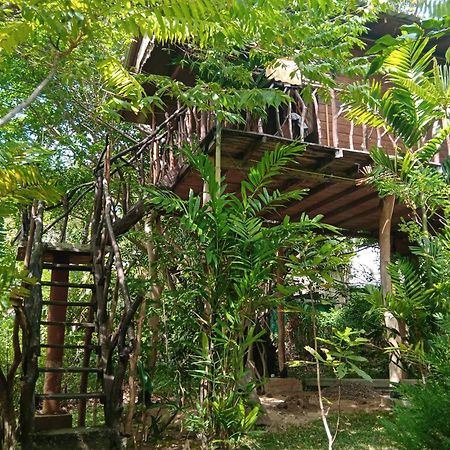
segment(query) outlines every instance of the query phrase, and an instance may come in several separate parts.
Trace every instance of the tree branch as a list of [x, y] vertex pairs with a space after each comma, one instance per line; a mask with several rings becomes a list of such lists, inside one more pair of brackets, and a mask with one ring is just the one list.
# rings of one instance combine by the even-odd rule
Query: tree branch
[[57, 68], [59, 60], [59, 58], [56, 58], [53, 63], [50, 71], [46, 78], [41, 82], [27, 98], [15, 107], [4, 116], [0, 120], [0, 127], [4, 126], [12, 120], [16, 115], [20, 113], [32, 103], [39, 95], [48, 84], [56, 73]]
[[58, 51], [55, 57], [51, 66], [51, 70], [47, 76], [34, 90], [27, 98], [10, 111], [4, 116], [0, 120], [0, 127], [4, 126], [12, 120], [16, 115], [20, 113], [30, 105], [40, 94], [43, 90], [48, 84], [55, 75], [60, 61], [64, 58], [68, 56], [80, 43], [84, 37], [83, 33], [80, 32], [74, 40], [70, 44], [66, 50], [62, 51]]

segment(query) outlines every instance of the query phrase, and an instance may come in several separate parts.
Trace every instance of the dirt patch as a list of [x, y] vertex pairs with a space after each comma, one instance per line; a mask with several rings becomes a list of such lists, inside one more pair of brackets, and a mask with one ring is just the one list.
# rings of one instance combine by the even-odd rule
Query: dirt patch
[[[266, 412], [265, 416], [261, 420], [261, 424], [266, 425], [267, 429], [271, 431], [282, 431], [294, 426], [299, 426], [312, 420], [320, 418], [320, 413], [318, 395], [316, 391], [303, 391], [290, 395], [273, 395], [260, 397], [261, 402]], [[383, 410], [390, 410], [385, 405], [385, 393], [376, 390], [369, 386], [357, 385], [346, 385], [341, 388], [341, 399], [338, 403], [339, 394], [339, 390], [337, 386], [324, 389], [323, 394], [325, 407], [332, 412], [339, 409], [343, 412], [369, 412]]]
[[[265, 412], [258, 421], [258, 425], [271, 432], [282, 432], [292, 427], [298, 427], [320, 418], [319, 401], [317, 391], [300, 391], [297, 385], [289, 387], [281, 393], [275, 393], [273, 385], [270, 393], [260, 396], [260, 400]], [[369, 386], [356, 383], [342, 386], [340, 405], [338, 401], [339, 393], [338, 387], [330, 387], [323, 389], [324, 404], [332, 412], [336, 412], [339, 408], [343, 413], [354, 412], [363, 412], [367, 413], [379, 411], [387, 411], [391, 408], [386, 406], [386, 393]], [[178, 450], [197, 450], [200, 444], [192, 435], [189, 440], [185, 433], [180, 432], [180, 425], [179, 420], [175, 420], [165, 434], [171, 435], [156, 445], [142, 447], [143, 449], [152, 448]], [[281, 390], [281, 385], [286, 383], [279, 383], [275, 386]]]

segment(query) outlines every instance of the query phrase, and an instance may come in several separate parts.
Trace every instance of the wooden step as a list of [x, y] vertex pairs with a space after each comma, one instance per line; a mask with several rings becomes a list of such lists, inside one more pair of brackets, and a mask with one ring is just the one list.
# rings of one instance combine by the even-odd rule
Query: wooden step
[[94, 305], [93, 303], [89, 302], [71, 302], [73, 301], [68, 302], [48, 301], [43, 301], [42, 304], [45, 305], [63, 306], [74, 307], [93, 307]]
[[101, 373], [102, 369], [98, 368], [82, 367], [60, 367], [58, 368], [54, 367], [50, 368], [43, 367], [39, 368], [39, 372], [43, 372], [64, 373]]
[[88, 265], [84, 266], [85, 265], [66, 264], [58, 263], [50, 263], [46, 262], [48, 263], [43, 263], [43, 269], [54, 270], [77, 271], [93, 272], [93, 267]]
[[55, 393], [39, 394], [35, 394], [35, 397], [39, 400], [58, 400], [81, 399], [103, 399], [105, 396], [105, 394], [98, 392], [94, 392], [90, 393]]
[[78, 326], [84, 328], [95, 328], [95, 323], [83, 322], [78, 322], [58, 321], [40, 321], [41, 326], [42, 325], [59, 326]]
[[41, 348], [50, 348], [71, 349], [88, 349], [92, 350], [97, 351], [100, 349], [100, 345], [86, 345], [66, 344], [49, 344], [45, 343], [40, 345]]
[[76, 283], [68, 282], [48, 281], [41, 281], [41, 285], [44, 286], [66, 287], [71, 288], [76, 288], [93, 289], [95, 288], [95, 284], [87, 283]]

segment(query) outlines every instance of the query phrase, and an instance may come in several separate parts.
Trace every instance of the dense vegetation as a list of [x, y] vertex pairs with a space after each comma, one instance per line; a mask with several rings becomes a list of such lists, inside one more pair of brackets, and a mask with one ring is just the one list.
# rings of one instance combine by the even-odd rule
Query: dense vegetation
[[[437, 170], [432, 161], [450, 137], [450, 67], [436, 56], [435, 40], [448, 36], [447, 5], [428, 5], [428, 20], [404, 26], [399, 36], [385, 36], [375, 43], [367, 56], [354, 56], [355, 49], [362, 49], [366, 25], [387, 11], [411, 10], [422, 5], [341, 0], [224, 2], [215, 0], [87, 1], [20, 0], [0, 3], [0, 440], [3, 448], [28, 448], [30, 436], [25, 424], [27, 385], [42, 393], [43, 379], [30, 380], [25, 376], [31, 363], [45, 366], [45, 354], [36, 354], [36, 361], [29, 360], [34, 301], [41, 295], [34, 261], [16, 262], [17, 246], [32, 228], [44, 241], [84, 244], [110, 252], [93, 274], [105, 273], [107, 306], [102, 310], [105, 327], [99, 358], [90, 354], [91, 363], [100, 364], [103, 377], [89, 379], [89, 390], [96, 390], [107, 379], [114, 379], [104, 413], [99, 403], [89, 403], [88, 425], [105, 423], [116, 434], [128, 435], [130, 446], [167, 440], [174, 422], [203, 448], [350, 448], [450, 448], [450, 433], [446, 419], [449, 409], [450, 261], [450, 165], [446, 159]], [[239, 127], [268, 120], [268, 112], [293, 101], [282, 89], [273, 89], [263, 70], [278, 65], [280, 59], [294, 61], [297, 73], [305, 78], [304, 102], [313, 102], [312, 85], [326, 98], [340, 75], [361, 80], [343, 86], [346, 114], [353, 122], [389, 131], [395, 144], [393, 158], [381, 146], [371, 149], [372, 164], [364, 170], [362, 183], [372, 185], [384, 202], [401, 202], [411, 209], [410, 219], [401, 221], [400, 230], [408, 239], [408, 252], [393, 257], [382, 274], [383, 287], [375, 281], [356, 287], [339, 274], [348, 272], [355, 250], [373, 242], [350, 238], [318, 216], [283, 217], [283, 204], [301, 201], [308, 193], [306, 189], [273, 190], [271, 183], [302, 157], [306, 143], [296, 142], [267, 151], [249, 169], [240, 185], [229, 190], [221, 165], [221, 126]], [[380, 420], [371, 414], [334, 419], [319, 388], [319, 403], [325, 432], [316, 424], [280, 435], [255, 430], [264, 414], [257, 395], [271, 375], [317, 376], [318, 385], [322, 376], [387, 378], [389, 354], [399, 358], [402, 369], [421, 383], [397, 389], [405, 402]], [[172, 76], [146, 74], [129, 62], [138, 35], [157, 45], [181, 49], [179, 65], [196, 74], [193, 82], [186, 84]], [[215, 162], [200, 150], [200, 134], [172, 130], [170, 119], [182, 111], [215, 124]], [[204, 186], [203, 192], [176, 195], [167, 181], [173, 169], [195, 168]], [[66, 337], [74, 349], [65, 355], [67, 366], [81, 366], [83, 335], [78, 329]], [[282, 360], [279, 344], [285, 320], [289, 367]], [[64, 389], [71, 393], [78, 387], [75, 374], [64, 377]], [[68, 321], [86, 320], [82, 307], [69, 311]], [[89, 293], [70, 294], [69, 301], [89, 301]], [[399, 329], [386, 329], [386, 315], [394, 316]], [[88, 277], [78, 272], [71, 281], [84, 284]], [[267, 220], [266, 213], [279, 214], [280, 221]], [[144, 118], [142, 125], [123, 118]], [[65, 406], [75, 415], [77, 410], [70, 402]], [[32, 243], [32, 256], [40, 245]], [[156, 126], [158, 116], [166, 120]]]

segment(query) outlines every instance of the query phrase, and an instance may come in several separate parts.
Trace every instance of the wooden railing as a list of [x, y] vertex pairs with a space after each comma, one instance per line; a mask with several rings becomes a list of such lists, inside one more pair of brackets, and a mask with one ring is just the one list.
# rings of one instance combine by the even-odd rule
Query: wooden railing
[[[284, 91], [292, 97], [292, 104], [280, 107], [275, 113], [274, 121], [276, 125], [271, 124], [270, 120], [260, 121], [258, 128], [250, 131], [260, 131], [286, 138], [312, 142], [325, 146], [341, 149], [368, 151], [375, 146], [384, 148], [388, 153], [392, 153], [395, 147], [400, 145], [399, 140], [390, 134], [386, 129], [369, 127], [365, 125], [357, 125], [346, 117], [346, 111], [340, 99], [342, 93], [342, 89], [330, 89], [327, 96], [323, 95], [323, 88], [317, 87], [313, 89], [310, 102], [306, 102], [302, 97], [302, 89], [298, 87], [285, 87]], [[450, 138], [441, 147], [439, 154], [435, 155], [434, 162], [439, 163], [450, 155]], [[250, 129], [251, 125], [247, 124], [246, 129]]]
[[[227, 128], [233, 128], [308, 142], [340, 150], [345, 149], [356, 151], [369, 151], [373, 146], [381, 147], [391, 154], [400, 141], [385, 130], [356, 124], [347, 118], [345, 108], [341, 100], [343, 89], [330, 89], [327, 93], [322, 86], [312, 86], [312, 90], [306, 102], [303, 87], [273, 83], [272, 88], [282, 90], [291, 97], [292, 101], [277, 108], [269, 108], [266, 117], [258, 118], [247, 112], [242, 113], [243, 123], [238, 125], [225, 122], [221, 125]], [[111, 159], [111, 163], [123, 155], [132, 155], [127, 164], [136, 164], [141, 160], [144, 153], [149, 154], [153, 168], [153, 182], [157, 184], [160, 180], [165, 184], [170, 184], [172, 176], [183, 164], [183, 158], [176, 157], [173, 149], [202, 141], [215, 126], [216, 120], [214, 111], [200, 111], [195, 108], [184, 107], [179, 104], [174, 106], [173, 112], [151, 119], [152, 126], [146, 125], [148, 136], [136, 145], [124, 150]], [[450, 155], [450, 138], [442, 146], [440, 152], [434, 158], [434, 163], [440, 163]]]

